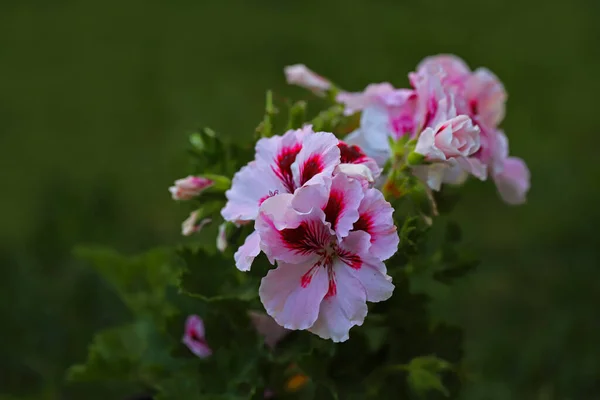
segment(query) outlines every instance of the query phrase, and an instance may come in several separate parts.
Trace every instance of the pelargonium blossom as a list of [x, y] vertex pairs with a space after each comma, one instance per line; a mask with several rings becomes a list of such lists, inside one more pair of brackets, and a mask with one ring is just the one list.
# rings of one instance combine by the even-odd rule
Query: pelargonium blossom
[[390, 297], [394, 288], [383, 261], [396, 253], [399, 241], [392, 217], [393, 209], [377, 189], [371, 188], [340, 172], [332, 178], [324, 176], [324, 184], [302, 187], [293, 194], [282, 194], [268, 199], [261, 206], [255, 226], [260, 236], [260, 246], [271, 262], [277, 262], [277, 268], [270, 270], [261, 283], [259, 291], [261, 300], [268, 314], [279, 324], [288, 329], [297, 330], [307, 329], [323, 338], [331, 339], [337, 342], [347, 340], [352, 326], [361, 325], [367, 313], [366, 301], [375, 302], [384, 301]]
[[[444, 162], [415, 168], [415, 174], [423, 179], [432, 189], [438, 189], [441, 183], [462, 183], [469, 173], [480, 179], [486, 179], [487, 171], [492, 176], [503, 199], [510, 204], [523, 203], [529, 187], [529, 172], [523, 160], [509, 158], [502, 147], [503, 133], [498, 127], [504, 118], [507, 95], [503, 85], [493, 73], [484, 67], [472, 71], [462, 59], [452, 55], [443, 54], [426, 58], [418, 64], [416, 71], [409, 74], [411, 89], [398, 89], [387, 83], [369, 85], [362, 93], [340, 93], [336, 99], [344, 105], [347, 115], [361, 110], [361, 126], [346, 138], [346, 142], [360, 146], [367, 155], [375, 159], [382, 166], [391, 155], [388, 137], [397, 138], [407, 135], [412, 138], [417, 138], [424, 133], [431, 137], [430, 128], [435, 131], [436, 126], [446, 120], [460, 116], [467, 116], [479, 130], [479, 149], [468, 158], [469, 163]], [[445, 109], [451, 104], [455, 112], [449, 113]]]
[[[375, 177], [379, 176], [381, 170], [374, 161], [368, 157], [356, 146], [349, 146], [337, 139], [331, 132], [313, 132], [310, 125], [298, 130], [290, 130], [283, 135], [260, 139], [256, 146], [256, 158], [234, 175], [231, 188], [226, 192], [227, 202], [221, 213], [224, 219], [239, 225], [249, 223], [257, 218], [260, 205], [271, 197], [286, 193], [291, 194], [302, 186], [323, 185], [323, 180], [344, 169], [344, 164], [360, 165], [368, 169], [371, 175]], [[249, 270], [254, 259], [260, 252], [258, 233], [254, 232], [247, 237], [245, 242], [234, 255], [237, 268], [244, 271]]]
[[207, 358], [212, 354], [212, 350], [208, 345], [205, 338], [205, 330], [203, 321], [198, 315], [189, 315], [185, 324], [185, 329], [182, 341], [189, 349], [193, 353], [200, 358]]

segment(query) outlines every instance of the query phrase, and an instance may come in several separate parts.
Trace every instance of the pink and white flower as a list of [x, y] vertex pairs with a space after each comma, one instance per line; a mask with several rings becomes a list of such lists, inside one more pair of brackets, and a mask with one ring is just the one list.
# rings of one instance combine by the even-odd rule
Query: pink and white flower
[[428, 162], [437, 162], [433, 165], [421, 166], [415, 169], [415, 174], [420, 177], [434, 190], [439, 190], [442, 182], [455, 180], [460, 183], [464, 175], [460, 174], [460, 170], [473, 175], [484, 181], [487, 177], [487, 167], [473, 156], [480, 148], [480, 132], [479, 127], [474, 125], [471, 119], [465, 115], [460, 115], [449, 119], [437, 125], [434, 129], [429, 127], [424, 130], [419, 137], [415, 148], [415, 152], [424, 156]]
[[295, 65], [286, 66], [284, 69], [287, 83], [296, 85], [302, 87], [311, 91], [318, 95], [322, 95], [331, 88], [331, 82], [325, 78], [317, 74], [302, 64], [293, 64]]
[[[505, 135], [497, 129], [504, 117], [507, 94], [501, 81], [489, 69], [481, 68], [472, 71], [462, 59], [446, 53], [425, 58], [418, 66], [415, 72], [408, 74], [412, 89], [396, 89], [390, 83], [371, 84], [361, 93], [339, 93], [337, 100], [344, 105], [346, 114], [351, 114], [358, 111], [362, 111], [360, 127], [345, 138], [346, 143], [360, 146], [368, 156], [375, 160], [382, 167], [391, 155], [389, 137], [396, 139], [406, 135], [419, 140], [418, 152], [438, 162], [428, 166], [416, 166], [413, 172], [434, 189], [439, 190], [442, 183], [460, 184], [471, 174], [482, 180], [486, 180], [488, 171], [503, 189], [501, 193], [514, 192], [506, 197], [510, 203], [522, 201], [528, 188], [529, 177], [524, 163], [514, 160], [507, 162], [508, 153], [498, 156], [504, 151], [502, 141]], [[456, 142], [462, 134], [464, 150], [458, 149], [451, 142], [444, 145], [442, 141], [451, 138]], [[449, 135], [448, 124], [453, 125], [459, 122], [464, 126], [456, 131], [456, 135]], [[501, 175], [506, 163], [510, 173]], [[475, 129], [479, 130], [479, 140], [475, 139]], [[444, 130], [440, 132], [440, 124], [444, 124]], [[473, 153], [475, 147], [479, 148]]]
[[255, 226], [260, 236], [260, 247], [272, 262], [277, 262], [278, 267], [270, 271], [261, 283], [259, 294], [268, 314], [279, 324], [288, 329], [307, 329], [319, 336], [337, 341], [347, 340], [351, 326], [361, 325], [367, 313], [366, 301], [376, 302], [385, 300], [391, 296], [394, 287], [383, 262], [397, 250], [398, 238], [391, 216], [393, 210], [376, 189], [368, 188], [360, 182], [339, 173], [332, 178], [326, 178], [323, 185], [302, 187], [293, 194], [284, 194], [270, 198], [262, 204]]
[[212, 350], [208, 345], [205, 338], [205, 330], [203, 321], [198, 315], [189, 315], [185, 324], [185, 329], [182, 341], [190, 350], [193, 353], [200, 358], [207, 358], [212, 354]]
[[189, 200], [201, 194], [205, 190], [211, 186], [215, 183], [211, 180], [203, 177], [191, 176], [191, 175], [187, 177], [182, 179], [176, 180], [174, 186], [169, 187], [169, 191], [170, 191], [174, 200]]
[[[261, 204], [271, 197], [287, 193], [292, 194], [299, 188], [312, 185], [323, 186], [325, 179], [342, 170], [346, 170], [344, 164], [360, 165], [365, 167], [354, 171], [356, 177], [367, 179], [378, 177], [381, 171], [372, 159], [366, 157], [360, 149], [341, 142], [330, 132], [313, 132], [310, 125], [302, 129], [289, 131], [282, 136], [276, 136], [259, 140], [256, 146], [256, 159], [243, 168], [234, 176], [231, 189], [226, 192], [227, 203], [221, 212], [224, 219], [240, 225], [256, 219]], [[237, 268], [243, 271], [249, 270], [254, 259], [260, 252], [259, 235], [255, 232], [248, 236], [245, 242], [234, 255]]]
[[480, 148], [480, 131], [479, 127], [473, 125], [472, 121], [467, 115], [460, 115], [437, 125], [434, 129], [430, 128], [426, 128], [419, 136], [415, 149], [416, 152], [424, 156], [427, 161], [445, 161], [450, 158], [461, 157], [468, 157], [474, 154]]

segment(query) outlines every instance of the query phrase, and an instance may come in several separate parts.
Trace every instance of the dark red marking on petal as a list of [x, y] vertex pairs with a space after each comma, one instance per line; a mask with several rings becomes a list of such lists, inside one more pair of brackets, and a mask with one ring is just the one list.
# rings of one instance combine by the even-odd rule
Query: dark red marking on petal
[[355, 145], [350, 146], [345, 143], [341, 141], [337, 144], [340, 151], [341, 157], [341, 163], [361, 163], [366, 156], [360, 147]]
[[339, 249], [338, 252], [338, 257], [346, 264], [350, 267], [354, 269], [360, 269], [362, 266], [362, 260], [360, 256], [356, 254], [349, 251], [343, 249]]
[[353, 227], [353, 231], [356, 231], [361, 230], [370, 233], [373, 226], [373, 221], [370, 215], [366, 213], [364, 213], [359, 215], [359, 219], [354, 223]]
[[323, 163], [320, 155], [314, 154], [307, 159], [303, 164], [300, 169], [300, 175], [301, 173], [300, 181], [300, 185], [303, 185], [313, 177], [319, 173], [323, 171]]
[[317, 263], [311, 267], [301, 278], [301, 287], [304, 288], [308, 287], [312, 280], [312, 278], [315, 273], [320, 265], [320, 263]]
[[207, 344], [206, 340], [202, 337], [199, 334], [195, 329], [192, 329], [190, 333], [190, 337], [193, 338], [191, 339], [202, 344]]
[[305, 254], [314, 253], [324, 248], [330, 237], [329, 233], [324, 225], [319, 222], [303, 222], [299, 227], [292, 229], [283, 229], [280, 233], [285, 246], [299, 254]]
[[474, 99], [469, 102], [469, 107], [472, 114], [473, 115], [477, 115], [478, 111], [478, 104], [477, 100]]
[[336, 190], [331, 190], [328, 202], [323, 210], [326, 217], [326, 221], [330, 223], [333, 230], [337, 229], [336, 228], [337, 222], [342, 211], [344, 207], [344, 201], [343, 192]]
[[276, 160], [276, 166], [272, 167], [273, 172], [278, 176], [289, 193], [293, 193], [295, 189], [295, 185], [292, 174], [291, 167], [302, 147], [302, 146], [299, 142], [293, 146], [284, 148], [279, 153]]
[[337, 286], [335, 280], [335, 272], [331, 265], [330, 267], [329, 265], [327, 272], [328, 272], [328, 290], [324, 298], [328, 298], [337, 294]]

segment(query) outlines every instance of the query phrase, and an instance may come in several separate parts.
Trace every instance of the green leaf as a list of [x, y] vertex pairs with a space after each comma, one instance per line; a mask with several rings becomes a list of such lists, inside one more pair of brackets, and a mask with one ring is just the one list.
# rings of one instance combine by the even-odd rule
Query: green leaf
[[134, 323], [123, 326], [106, 330], [97, 334], [89, 348], [85, 364], [74, 365], [67, 372], [67, 379], [74, 381], [92, 381], [101, 380], [110, 381], [133, 382], [150, 386], [155, 380], [164, 375], [169, 368], [177, 367], [180, 363], [170, 357], [169, 348], [151, 320], [139, 320]]
[[127, 257], [109, 249], [90, 247], [79, 247], [74, 250], [76, 256], [90, 262], [98, 273], [111, 284], [126, 305], [136, 314], [151, 315], [157, 323], [176, 311], [167, 300], [167, 288], [175, 285], [181, 272], [181, 266], [176, 261], [171, 251], [166, 249], [156, 249], [138, 256]]
[[185, 270], [179, 279], [179, 288], [188, 295], [209, 302], [232, 300], [250, 301], [258, 297], [258, 282], [249, 274], [238, 271], [235, 267], [232, 258], [227, 258], [221, 253], [200, 248], [195, 250], [188, 248], [182, 248], [178, 253], [185, 264]]
[[449, 363], [434, 356], [415, 357], [405, 368], [408, 373], [407, 381], [410, 387], [417, 395], [422, 396], [426, 395], [429, 391], [436, 391], [440, 392], [447, 398], [450, 394], [448, 390], [444, 385], [439, 374], [452, 368]]

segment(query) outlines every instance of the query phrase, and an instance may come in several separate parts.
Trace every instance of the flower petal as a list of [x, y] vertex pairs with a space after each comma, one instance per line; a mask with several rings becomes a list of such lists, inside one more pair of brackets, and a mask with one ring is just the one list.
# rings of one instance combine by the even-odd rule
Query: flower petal
[[365, 109], [361, 116], [361, 127], [347, 136], [343, 141], [349, 145], [355, 145], [361, 148], [365, 154], [375, 160], [381, 168], [391, 156], [391, 151], [389, 143], [390, 129], [390, 123], [388, 113], [385, 108], [377, 106], [372, 106]]
[[249, 271], [253, 262], [255, 258], [260, 252], [260, 236], [256, 230], [249, 235], [247, 237], [243, 245], [239, 247], [234, 256], [235, 264], [237, 268], [241, 271]]
[[315, 132], [305, 137], [302, 144], [302, 148], [299, 152], [294, 162], [291, 166], [291, 170], [294, 177], [295, 187], [300, 187], [306, 184], [322, 184], [322, 176], [331, 176], [335, 168], [340, 162], [340, 151], [337, 146], [339, 141], [332, 133], [326, 132]]
[[367, 189], [358, 209], [359, 214], [359, 218], [354, 224], [353, 231], [364, 231], [370, 235], [370, 253], [380, 260], [385, 260], [391, 257], [397, 251], [399, 243], [399, 237], [397, 233], [397, 229], [394, 224], [393, 215], [394, 211], [390, 203], [386, 201], [382, 193], [376, 189]]
[[290, 264], [280, 261], [277, 268], [270, 270], [261, 282], [259, 293], [261, 300], [267, 312], [280, 325], [287, 329], [297, 330], [306, 329], [312, 326], [318, 317], [320, 305], [328, 290], [328, 282], [326, 270], [320, 266], [315, 266], [315, 262], [309, 262], [302, 264]]
[[526, 195], [530, 187], [530, 172], [526, 164], [522, 159], [515, 157], [508, 157], [505, 161], [503, 171], [499, 174], [495, 175], [494, 178], [497, 188], [503, 200], [507, 203], [513, 205], [522, 204], [526, 202]]
[[358, 279], [366, 292], [366, 297], [367, 301], [376, 302], [387, 300], [392, 295], [394, 288], [391, 277], [386, 274], [386, 268], [384, 263], [371, 252], [368, 251], [370, 244], [370, 236], [365, 232], [361, 231], [352, 232], [340, 243], [340, 258], [348, 267], [352, 275]]
[[268, 169], [253, 161], [244, 167], [234, 175], [231, 189], [227, 190], [225, 194], [228, 200], [225, 206], [221, 211], [221, 214], [226, 221], [237, 223], [241, 223], [254, 220], [258, 214], [258, 210], [261, 203], [266, 199], [273, 195], [280, 193], [284, 193], [285, 189], [280, 180]]
[[338, 260], [333, 267], [336, 290], [334, 295], [330, 295], [323, 299], [319, 311], [318, 318], [309, 330], [324, 339], [331, 339], [335, 342], [343, 342], [349, 338], [349, 331], [353, 326], [362, 324], [367, 314], [366, 295], [365, 289], [358, 279], [350, 272], [350, 268], [342, 262]]
[[331, 229], [334, 230], [339, 240], [348, 234], [359, 217], [358, 209], [359, 205], [363, 198], [363, 188], [361, 182], [354, 179], [350, 179], [345, 175], [340, 173], [333, 178], [328, 201], [323, 210], [325, 214], [325, 220], [331, 224]]

